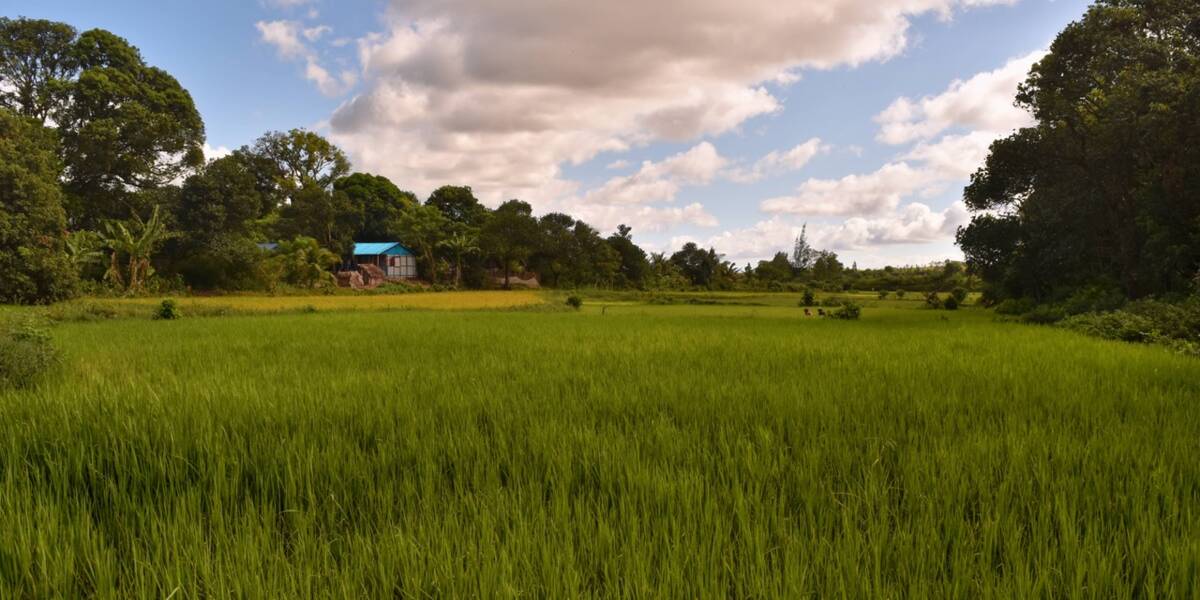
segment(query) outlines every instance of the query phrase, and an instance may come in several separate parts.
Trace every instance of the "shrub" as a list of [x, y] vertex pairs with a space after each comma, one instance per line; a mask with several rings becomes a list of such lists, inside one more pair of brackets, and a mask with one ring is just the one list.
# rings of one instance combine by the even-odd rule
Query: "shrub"
[[1018, 299], [1007, 299], [998, 303], [995, 308], [995, 313], [1008, 316], [1019, 316], [1029, 312], [1034, 309], [1035, 305], [1032, 299], [1024, 298]]
[[171, 299], [164, 299], [156, 310], [154, 316], [155, 320], [176, 320], [183, 316], [175, 300]]
[[566, 304], [572, 308], [578, 310], [582, 308], [583, 304], [583, 300], [579, 296], [573, 295], [566, 298]]
[[898, 290], [894, 292], [894, 293], [897, 298], [903, 300], [906, 295], [906, 291], [904, 290]]
[[822, 299], [820, 303], [820, 306], [828, 308], [836, 308], [842, 306], [845, 301], [845, 299], [838, 297], [830, 296]]
[[884, 300], [888, 298], [889, 294], [889, 292], [885, 290], [883, 290], [878, 292], [878, 297], [880, 300]]
[[1125, 303], [1125, 296], [1118, 290], [1095, 285], [1086, 287], [1075, 292], [1061, 305], [1067, 315], [1075, 315], [1092, 312], [1102, 312], [1111, 311], [1121, 308]]
[[1089, 335], [1106, 339], [1133, 342], [1146, 342], [1151, 340], [1154, 334], [1154, 326], [1151, 320], [1142, 316], [1123, 311], [1102, 313], [1090, 313], [1069, 317], [1062, 322], [1063, 327]]
[[956, 287], [951, 291], [950, 298], [955, 301], [956, 305], [960, 305], [965, 302], [968, 297], [968, 291], [964, 288], [960, 287]]
[[1036, 324], [1053, 324], [1063, 320], [1066, 316], [1064, 312], [1059, 308], [1051, 305], [1040, 305], [1027, 312], [1022, 316], [1022, 320], [1027, 323]]
[[816, 305], [815, 295], [812, 290], [806, 288], [804, 291], [801, 304], [806, 307], [812, 307]]
[[284, 282], [300, 287], [316, 288], [322, 286], [335, 286], [335, 276], [329, 271], [340, 262], [338, 256], [320, 246], [314, 238], [298, 237], [291, 241], [281, 242], [277, 251], [273, 258]]
[[829, 312], [829, 316], [836, 319], [849, 320], [858, 320], [861, 315], [861, 306], [855, 302], [849, 301], [843, 301], [839, 309]]
[[935, 291], [931, 291], [926, 294], [924, 299], [926, 306], [932, 309], [938, 309], [942, 307], [942, 301], [939, 294]]
[[1175, 304], [1152, 300], [1143, 300], [1131, 303], [1122, 311], [1143, 317], [1149, 320], [1158, 334], [1166, 338], [1200, 340], [1200, 300], [1194, 299], [1188, 302]]
[[29, 385], [59, 362], [59, 353], [53, 344], [48, 331], [38, 322], [32, 319], [0, 321], [0, 388], [19, 388]]
[[955, 295], [951, 295], [943, 301], [942, 305], [945, 310], [956, 310], [959, 308], [960, 302]]
[[785, 286], [781, 282], [777, 281], [770, 281], [767, 286], [768, 291], [773, 292], [781, 292], [785, 290]]

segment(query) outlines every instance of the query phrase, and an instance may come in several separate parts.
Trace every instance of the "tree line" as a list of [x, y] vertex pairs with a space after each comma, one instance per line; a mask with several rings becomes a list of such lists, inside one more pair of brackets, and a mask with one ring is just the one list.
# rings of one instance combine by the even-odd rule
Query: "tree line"
[[[211, 161], [204, 157], [205, 126], [190, 94], [168, 73], [147, 63], [137, 48], [107, 30], [78, 31], [66, 23], [0, 17], [0, 302], [45, 303], [84, 293], [146, 293], [177, 288], [204, 290], [271, 290], [281, 285], [312, 287], [331, 283], [331, 271], [348, 258], [355, 242], [399, 241], [417, 253], [419, 276], [429, 283], [475, 288], [507, 284], [515, 273], [534, 273], [544, 286], [655, 289], [794, 289], [798, 286], [845, 290], [850, 287], [921, 289], [961, 284], [958, 266], [870, 271], [844, 267], [835, 254], [809, 248], [803, 234], [794, 253], [740, 268], [715, 251], [689, 242], [673, 254], [647, 253], [634, 242], [631, 228], [623, 225], [607, 237], [589, 224], [562, 213], [535, 216], [529, 203], [513, 199], [492, 210], [479, 201], [468, 186], [442, 186], [423, 201], [381, 175], [354, 172], [345, 153], [319, 134], [301, 129], [263, 134], [256, 142]], [[263, 250], [263, 242], [279, 243], [274, 251]]]

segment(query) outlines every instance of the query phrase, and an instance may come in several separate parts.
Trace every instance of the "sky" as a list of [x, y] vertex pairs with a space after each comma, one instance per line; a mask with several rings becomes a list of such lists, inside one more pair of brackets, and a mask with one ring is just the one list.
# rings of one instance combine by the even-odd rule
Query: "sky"
[[356, 170], [381, 174], [422, 198], [441, 185], [468, 185], [491, 207], [513, 197], [529, 202], [537, 213], [566, 212], [607, 232], [628, 223], [638, 244], [651, 251], [670, 251], [689, 241], [712, 247], [740, 265], [786, 251], [805, 225], [810, 242], [862, 267], [915, 264], [962, 257], [953, 244], [954, 230], [971, 219], [961, 202], [962, 188], [984, 160], [990, 142], [1028, 124], [1030, 117], [1012, 104], [1018, 85], [1062, 28], [1082, 15], [1089, 3], [1080, 0], [613, 0], [606, 2], [539, 0], [0, 0], [0, 15], [55, 19], [83, 29], [106, 28], [139, 47], [148, 63], [168, 70], [191, 92], [206, 123], [210, 158], [249, 143], [268, 131], [305, 128], [320, 132], [348, 152]]

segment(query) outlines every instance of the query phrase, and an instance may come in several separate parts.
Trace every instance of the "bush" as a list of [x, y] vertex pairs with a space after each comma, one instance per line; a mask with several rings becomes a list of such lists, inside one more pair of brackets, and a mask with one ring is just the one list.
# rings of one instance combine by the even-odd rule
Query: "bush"
[[816, 305], [815, 295], [811, 289], [805, 289], [803, 295], [801, 304], [805, 307], [812, 307]]
[[1193, 298], [1184, 302], [1175, 304], [1154, 300], [1143, 300], [1130, 303], [1120, 310], [1104, 312], [1092, 312], [1071, 316], [1060, 323], [1063, 327], [1089, 335], [1106, 339], [1129, 342], [1162, 344], [1178, 352], [1194, 356], [1200, 356], [1200, 298]]
[[1019, 316], [1029, 312], [1034, 309], [1035, 305], [1032, 299], [1024, 298], [1018, 299], [1009, 299], [999, 302], [994, 309], [997, 314], [1009, 316]]
[[1122, 312], [1126, 312], [1143, 317], [1149, 320], [1160, 336], [1168, 338], [1200, 340], [1200, 299], [1195, 298], [1187, 302], [1175, 304], [1152, 300], [1143, 300], [1134, 302], [1125, 307]]
[[924, 299], [926, 306], [932, 309], [938, 309], [942, 307], [942, 301], [939, 294], [935, 291], [931, 291], [926, 294]]
[[1042, 305], [1034, 308], [1023, 315], [1022, 320], [1027, 323], [1036, 324], [1053, 324], [1062, 321], [1066, 316], [1064, 312], [1059, 308], [1051, 305]]
[[888, 298], [889, 294], [889, 292], [885, 290], [878, 292], [878, 297], [880, 300], [884, 300]]
[[861, 315], [861, 306], [855, 302], [849, 301], [843, 301], [839, 309], [829, 312], [829, 316], [836, 319], [849, 320], [858, 320]]
[[1133, 342], [1148, 342], [1154, 337], [1154, 323], [1149, 319], [1142, 316], [1122, 311], [1103, 313], [1089, 313], [1070, 317], [1062, 322], [1063, 327], [1089, 335], [1106, 339]]
[[951, 291], [950, 295], [950, 299], [954, 299], [956, 306], [964, 303], [968, 297], [968, 291], [964, 288], [960, 287], [956, 287]]
[[176, 320], [183, 316], [175, 300], [171, 299], [164, 299], [156, 310], [154, 316], [155, 320]]
[[836, 308], [841, 306], [847, 301], [843, 298], [833, 296], [829, 296], [822, 299], [819, 305], [826, 308]]
[[59, 353], [53, 344], [48, 331], [38, 322], [32, 319], [0, 321], [0, 388], [21, 388], [29, 385], [59, 362]]
[[906, 295], [906, 291], [904, 290], [898, 290], [894, 292], [894, 293], [897, 298], [903, 300]]
[[958, 309], [960, 305], [960, 301], [956, 299], [955, 295], [951, 295], [943, 301], [942, 305], [944, 309], [952, 311]]
[[778, 281], [770, 281], [767, 286], [768, 291], [773, 292], [783, 292], [786, 288], [782, 283]]
[[583, 305], [583, 300], [579, 296], [571, 295], [566, 300], [566, 304], [572, 308], [576, 310], [580, 310]]
[[1074, 292], [1061, 306], [1067, 315], [1075, 315], [1093, 312], [1104, 312], [1116, 310], [1122, 307], [1126, 301], [1124, 295], [1118, 290], [1101, 286], [1090, 286]]

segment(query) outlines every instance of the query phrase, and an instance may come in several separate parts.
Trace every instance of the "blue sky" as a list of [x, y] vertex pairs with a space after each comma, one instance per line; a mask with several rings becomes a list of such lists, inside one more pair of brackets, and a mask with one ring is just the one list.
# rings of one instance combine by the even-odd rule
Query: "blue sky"
[[171, 71], [192, 93], [204, 118], [213, 152], [247, 144], [266, 131], [305, 127], [320, 130], [349, 152], [358, 169], [381, 173], [422, 196], [441, 184], [471, 184], [488, 204], [519, 196], [540, 211], [566, 211], [609, 231], [621, 222], [632, 224], [636, 239], [651, 250], [667, 250], [689, 240], [711, 245], [740, 263], [784, 250], [804, 223], [816, 243], [862, 265], [907, 264], [957, 257], [952, 231], [969, 217], [958, 202], [965, 179], [984, 157], [987, 143], [1028, 120], [1010, 105], [1016, 84], [1057, 32], [1087, 9], [1082, 0], [828, 0], [789, 4], [768, 0], [663, 0], [656, 2], [571, 3], [554, 0], [216, 0], [203, 2], [5, 0], [3, 15], [58, 19], [82, 29], [102, 27], [129, 39], [151, 63]]

